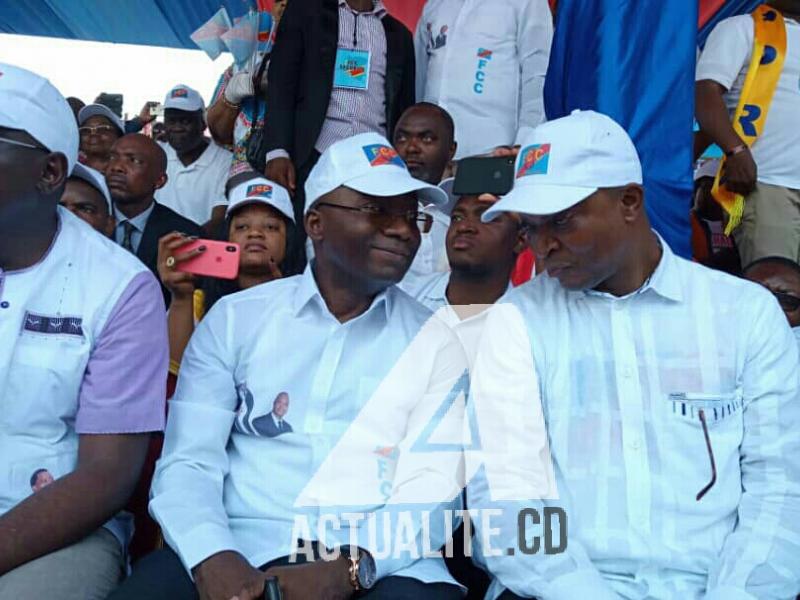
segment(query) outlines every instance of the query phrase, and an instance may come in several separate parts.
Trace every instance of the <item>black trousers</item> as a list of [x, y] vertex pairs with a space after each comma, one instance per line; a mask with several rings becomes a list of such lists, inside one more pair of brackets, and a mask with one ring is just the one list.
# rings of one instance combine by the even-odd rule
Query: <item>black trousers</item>
[[[164, 548], [149, 555], [137, 562], [131, 576], [121, 584], [119, 588], [109, 596], [107, 600], [199, 600], [196, 588], [176, 554], [170, 548]], [[442, 583], [426, 584], [414, 579], [405, 577], [387, 577], [380, 580], [371, 590], [359, 593], [358, 600], [461, 600], [462, 596], [459, 587]], [[262, 571], [274, 566], [289, 565], [289, 557], [283, 557], [270, 562], [260, 567]], [[302, 563], [306, 555], [298, 554], [296, 564]]]
[[305, 184], [311, 171], [320, 158], [320, 153], [313, 149], [311, 155], [302, 165], [295, 165], [296, 179], [296, 187], [295, 194], [292, 200], [296, 226], [296, 232], [292, 239], [288, 240], [287, 255], [288, 274], [297, 274], [302, 272], [307, 262], [305, 247], [307, 237], [304, 227], [304, 221], [303, 217], [305, 201]]

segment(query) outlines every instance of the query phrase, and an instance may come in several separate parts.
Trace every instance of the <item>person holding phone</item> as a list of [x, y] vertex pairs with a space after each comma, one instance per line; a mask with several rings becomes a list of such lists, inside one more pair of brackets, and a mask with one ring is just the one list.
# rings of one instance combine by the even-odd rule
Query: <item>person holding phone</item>
[[187, 252], [181, 249], [197, 238], [178, 232], [169, 233], [159, 240], [157, 261], [159, 277], [170, 293], [172, 300], [168, 317], [170, 349], [170, 372], [177, 376], [182, 356], [196, 325], [220, 297], [283, 277], [287, 243], [295, 233], [294, 217], [290, 197], [285, 188], [263, 178], [255, 177], [236, 186], [230, 191], [225, 223], [225, 239], [240, 246], [238, 277], [231, 281], [205, 278], [198, 280], [196, 275], [180, 269], [182, 265], [206, 251], [206, 246], [201, 245]]

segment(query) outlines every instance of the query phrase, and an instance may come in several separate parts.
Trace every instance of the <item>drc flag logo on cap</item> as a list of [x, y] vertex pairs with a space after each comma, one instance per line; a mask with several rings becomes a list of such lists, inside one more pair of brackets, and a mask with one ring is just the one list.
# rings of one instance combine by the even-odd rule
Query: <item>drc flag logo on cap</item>
[[170, 97], [173, 98], [186, 98], [188, 95], [188, 90], [184, 88], [179, 88], [172, 90]]
[[256, 198], [272, 199], [272, 186], [267, 184], [254, 184], [247, 187], [246, 196], [248, 198]]
[[531, 175], [542, 175], [547, 174], [549, 165], [549, 160], [551, 145], [549, 144], [538, 144], [529, 146], [521, 151], [518, 171], [515, 178], [519, 178]]
[[406, 165], [394, 149], [388, 146], [379, 144], [364, 146], [363, 150], [372, 167], [387, 165], [391, 164], [405, 169]]

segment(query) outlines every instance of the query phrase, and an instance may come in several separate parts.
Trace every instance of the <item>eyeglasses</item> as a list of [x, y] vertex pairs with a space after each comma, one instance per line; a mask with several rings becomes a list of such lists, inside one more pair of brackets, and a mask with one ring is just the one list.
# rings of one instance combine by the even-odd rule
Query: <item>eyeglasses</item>
[[783, 310], [791, 312], [800, 309], [800, 297], [798, 297], [788, 293], [773, 291], [773, 295], [775, 296]]
[[101, 125], [97, 126], [85, 126], [79, 127], [78, 131], [82, 137], [87, 137], [91, 135], [107, 136], [112, 134], [117, 130], [113, 127], [108, 125]]
[[429, 214], [423, 213], [416, 209], [406, 211], [394, 212], [387, 210], [386, 207], [377, 205], [366, 205], [358, 207], [349, 206], [325, 202], [317, 202], [314, 206], [325, 206], [358, 212], [368, 216], [377, 226], [384, 227], [391, 223], [393, 219], [400, 217], [408, 224], [419, 229], [423, 233], [428, 233], [432, 227], [433, 217]]
[[49, 152], [49, 150], [41, 146], [24, 142], [19, 141], [7, 138], [0, 137], [0, 142], [16, 146], [32, 149]]

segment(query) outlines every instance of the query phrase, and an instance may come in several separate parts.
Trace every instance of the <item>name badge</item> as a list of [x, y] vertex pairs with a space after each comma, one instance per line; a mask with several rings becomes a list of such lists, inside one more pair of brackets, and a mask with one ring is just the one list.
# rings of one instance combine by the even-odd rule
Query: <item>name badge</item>
[[367, 90], [369, 81], [370, 52], [365, 50], [338, 48], [336, 56], [336, 65], [334, 79], [334, 87], [348, 89]]

